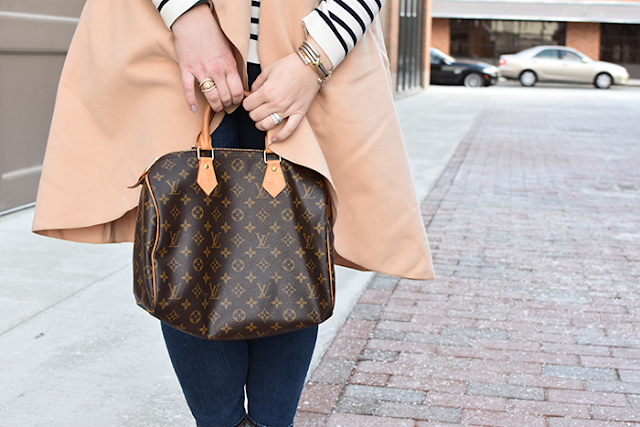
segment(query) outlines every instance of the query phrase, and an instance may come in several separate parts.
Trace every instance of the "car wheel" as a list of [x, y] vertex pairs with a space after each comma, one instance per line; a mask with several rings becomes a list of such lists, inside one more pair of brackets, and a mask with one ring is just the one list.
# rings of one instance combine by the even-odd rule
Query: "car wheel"
[[480, 87], [484, 86], [484, 79], [480, 74], [476, 73], [470, 73], [464, 77], [463, 83], [465, 87]]
[[537, 81], [537, 76], [534, 72], [530, 70], [526, 70], [521, 73], [519, 79], [522, 85], [526, 87], [530, 87], [534, 86]]
[[595, 86], [600, 89], [606, 89], [610, 88], [613, 82], [612, 76], [607, 73], [601, 73], [596, 76], [594, 83]]

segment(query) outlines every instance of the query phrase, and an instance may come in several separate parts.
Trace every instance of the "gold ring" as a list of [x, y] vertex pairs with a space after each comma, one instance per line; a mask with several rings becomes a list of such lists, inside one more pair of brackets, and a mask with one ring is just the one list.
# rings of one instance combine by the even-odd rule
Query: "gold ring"
[[211, 78], [207, 78], [201, 82], [199, 86], [201, 91], [203, 93], [211, 91], [217, 86]]

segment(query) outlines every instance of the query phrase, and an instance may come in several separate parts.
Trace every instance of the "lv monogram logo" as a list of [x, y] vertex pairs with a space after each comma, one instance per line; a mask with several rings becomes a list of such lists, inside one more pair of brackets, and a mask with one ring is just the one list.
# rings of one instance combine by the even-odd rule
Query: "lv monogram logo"
[[304, 193], [302, 197], [304, 199], [315, 199], [316, 195], [314, 195], [315, 191], [317, 187], [309, 184], [302, 183], [304, 189]]
[[267, 192], [263, 188], [261, 183], [255, 182], [257, 183], [254, 183], [258, 191], [258, 196], [257, 194], [256, 198], [261, 199], [265, 199], [269, 198], [269, 196]]
[[182, 299], [182, 295], [180, 293], [180, 289], [182, 285], [183, 284], [173, 285], [172, 283], [168, 283], [171, 293], [170, 300], [180, 300]]
[[306, 245], [305, 249], [311, 250], [314, 249], [314, 245], [312, 244], [314, 236], [313, 234], [309, 234], [303, 233], [306, 243]]
[[268, 237], [271, 234], [269, 233], [265, 234], [255, 233], [259, 241], [259, 245], [256, 247], [259, 249], [266, 249], [270, 247], [270, 245], [266, 245]]
[[319, 299], [318, 284], [315, 284], [307, 283], [307, 286], [310, 292], [308, 299]]
[[221, 284], [218, 284], [214, 285], [210, 283], [209, 285], [211, 292], [209, 299], [217, 300], [221, 297], [217, 294], [219, 293], [220, 285]]
[[221, 247], [220, 242], [219, 244], [220, 240], [221, 233], [215, 233], [211, 232], [212, 240], [213, 242], [211, 248], [217, 249]]
[[263, 299], [267, 299], [271, 298], [271, 294], [267, 295], [270, 285], [269, 283], [261, 284], [257, 283], [257, 287], [258, 286], [260, 290], [260, 294], [258, 298]]
[[171, 231], [169, 232], [170, 234], [171, 242], [169, 246], [171, 248], [178, 248], [179, 246], [178, 237], [180, 233], [180, 231], [175, 232]]
[[170, 186], [171, 190], [169, 194], [170, 195], [180, 195], [182, 191], [178, 190], [178, 186], [180, 182], [180, 180], [176, 180], [174, 181], [166, 181], [169, 186]]

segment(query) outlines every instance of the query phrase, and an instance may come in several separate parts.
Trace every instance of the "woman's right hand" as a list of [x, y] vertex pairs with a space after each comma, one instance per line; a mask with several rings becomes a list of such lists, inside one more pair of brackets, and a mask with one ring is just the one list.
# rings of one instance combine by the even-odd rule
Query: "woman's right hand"
[[186, 100], [192, 112], [197, 112], [197, 103], [195, 91], [201, 82], [208, 78], [212, 79], [216, 86], [213, 90], [204, 93], [213, 110], [219, 113], [223, 108], [239, 104], [243, 99], [244, 95], [242, 81], [238, 72], [231, 43], [224, 34], [219, 25], [206, 5], [200, 5], [188, 11], [176, 20], [172, 26]]

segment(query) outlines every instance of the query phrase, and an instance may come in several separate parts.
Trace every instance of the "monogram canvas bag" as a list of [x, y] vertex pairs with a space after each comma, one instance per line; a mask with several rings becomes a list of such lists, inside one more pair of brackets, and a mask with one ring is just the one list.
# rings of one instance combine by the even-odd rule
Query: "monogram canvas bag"
[[207, 106], [197, 144], [192, 150], [169, 153], [159, 158], [144, 172], [137, 185], [142, 186], [138, 210], [134, 244], [134, 294], [138, 304], [163, 322], [193, 335], [212, 340], [249, 339], [289, 332], [321, 323], [332, 315], [334, 303], [333, 239], [330, 202], [324, 179], [319, 173], [281, 158], [274, 154], [265, 142], [265, 150], [231, 149], [212, 149], [209, 128], [211, 109]]

